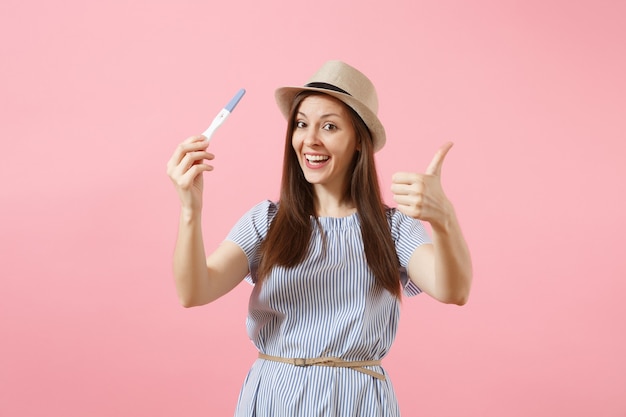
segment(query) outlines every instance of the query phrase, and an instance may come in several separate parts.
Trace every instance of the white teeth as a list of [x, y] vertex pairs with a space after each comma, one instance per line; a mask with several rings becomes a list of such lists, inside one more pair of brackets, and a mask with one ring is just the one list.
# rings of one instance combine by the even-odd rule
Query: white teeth
[[319, 155], [306, 155], [306, 159], [311, 162], [320, 162], [325, 161], [329, 159], [329, 156]]

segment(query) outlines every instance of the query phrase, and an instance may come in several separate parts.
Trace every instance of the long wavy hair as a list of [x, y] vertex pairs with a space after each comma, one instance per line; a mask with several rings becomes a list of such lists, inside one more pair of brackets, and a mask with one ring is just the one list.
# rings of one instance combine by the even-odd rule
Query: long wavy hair
[[[294, 267], [303, 261], [308, 251], [313, 229], [311, 217], [317, 220], [314, 205], [314, 190], [312, 185], [307, 181], [301, 168], [295, 151], [292, 146], [292, 135], [296, 126], [296, 115], [303, 100], [312, 95], [321, 95], [317, 92], [305, 91], [296, 96], [292, 105], [286, 135], [279, 206], [277, 213], [260, 248], [261, 258], [257, 274], [257, 283], [262, 282], [274, 266]], [[382, 200], [374, 158], [373, 142], [369, 130], [358, 114], [350, 106], [344, 105], [348, 111], [356, 134], [357, 143], [361, 143], [361, 149], [355, 153], [352, 163], [350, 186], [346, 191], [347, 197], [353, 201], [360, 219], [361, 231], [366, 258], [378, 284], [400, 299], [401, 292], [399, 274], [399, 265], [386, 214], [386, 207]]]

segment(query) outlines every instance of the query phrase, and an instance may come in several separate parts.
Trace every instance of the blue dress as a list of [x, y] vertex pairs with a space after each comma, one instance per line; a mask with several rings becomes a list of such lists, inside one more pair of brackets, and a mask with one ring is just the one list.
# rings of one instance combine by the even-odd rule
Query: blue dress
[[[399, 313], [399, 300], [387, 291], [376, 286], [373, 275], [366, 262], [358, 213], [342, 218], [320, 217], [321, 231], [312, 218], [313, 232], [308, 255], [302, 264], [292, 268], [276, 267], [261, 285], [255, 285], [250, 296], [247, 329], [249, 337], [259, 351], [268, 355], [290, 358], [338, 357], [344, 360], [355, 361], [382, 359], [388, 352], [396, 335]], [[397, 417], [400, 413], [391, 381], [379, 379], [348, 368], [315, 366], [302, 367], [257, 358], [248, 374], [240, 392], [235, 417], [281, 417], [364, 416]], [[277, 211], [277, 205], [270, 201], [263, 201], [255, 206], [238, 221], [226, 238], [242, 248], [249, 260], [250, 275], [245, 279], [254, 285], [259, 259], [258, 249]], [[421, 291], [406, 275], [406, 266], [415, 248], [431, 241], [422, 224], [394, 209], [388, 209], [387, 214], [401, 267], [401, 280], [404, 294], [411, 297]], [[322, 229], [327, 239], [326, 252], [322, 251]], [[385, 375], [385, 371], [380, 365], [368, 368]]]

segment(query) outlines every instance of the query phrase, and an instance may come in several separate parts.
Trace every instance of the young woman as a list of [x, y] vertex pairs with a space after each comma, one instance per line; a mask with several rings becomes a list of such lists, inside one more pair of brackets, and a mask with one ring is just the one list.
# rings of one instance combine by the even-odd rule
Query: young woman
[[[326, 62], [304, 87], [286, 87], [276, 90], [277, 104], [288, 120], [280, 200], [260, 202], [239, 220], [223, 243], [206, 257], [201, 231], [202, 173], [213, 168], [205, 162], [213, 159], [204, 136], [193, 136], [179, 145], [168, 164], [168, 173], [178, 192], [181, 203], [180, 222], [173, 263], [176, 286], [182, 304], [186, 307], [204, 305], [222, 296], [246, 279], [254, 285], [249, 302], [248, 333], [260, 353], [243, 384], [235, 416], [399, 416], [399, 410], [392, 385], [380, 363], [395, 339], [401, 293], [410, 296], [423, 292], [444, 303], [465, 304], [469, 295], [472, 275], [470, 255], [451, 204], [443, 192], [439, 178], [443, 161], [452, 144], [443, 145], [424, 174], [402, 172], [395, 174], [391, 185], [397, 209], [387, 207], [382, 201], [373, 154], [385, 145], [385, 131], [377, 116], [378, 103], [375, 88], [365, 75], [341, 61]], [[432, 239], [426, 232], [421, 222], [426, 221], [432, 225]]]

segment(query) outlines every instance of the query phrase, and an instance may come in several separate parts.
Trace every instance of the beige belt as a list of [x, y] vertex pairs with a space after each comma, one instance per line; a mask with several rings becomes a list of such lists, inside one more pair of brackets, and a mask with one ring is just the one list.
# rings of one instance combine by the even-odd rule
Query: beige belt
[[381, 373], [365, 368], [365, 366], [381, 366], [381, 360], [357, 361], [345, 361], [339, 358], [333, 357], [303, 358], [286, 358], [268, 355], [259, 352], [259, 358], [272, 361], [290, 364], [301, 367], [312, 366], [343, 367], [350, 368], [354, 370], [371, 376], [383, 381], [387, 378]]

